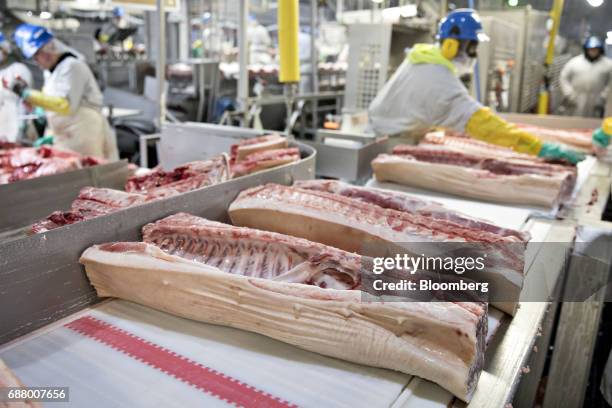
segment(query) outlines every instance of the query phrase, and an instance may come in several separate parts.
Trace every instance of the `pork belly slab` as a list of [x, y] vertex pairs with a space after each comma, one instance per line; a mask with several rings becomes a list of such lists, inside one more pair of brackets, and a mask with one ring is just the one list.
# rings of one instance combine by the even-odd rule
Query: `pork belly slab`
[[503, 160], [483, 159], [470, 155], [434, 147], [412, 147], [410, 152], [406, 151], [401, 154], [382, 154], [373, 160], [372, 166], [376, 179], [381, 182], [385, 181], [487, 201], [514, 204], [533, 205], [551, 208], [570, 197], [575, 181], [575, 173], [565, 171], [544, 173], [530, 163], [521, 162], [510, 163]]
[[437, 383], [465, 401], [470, 400], [483, 365], [487, 318], [486, 305], [479, 303], [462, 303], [378, 302], [362, 300], [363, 293], [357, 289], [360, 281], [362, 257], [357, 255], [299, 238], [218, 223], [185, 214], [178, 214], [143, 227], [144, 242], [109, 243], [93, 246], [85, 251], [80, 260], [99, 296], [122, 298], [190, 319], [237, 328], [261, 334], [311, 351], [361, 364], [391, 369], [422, 377]]
[[486, 268], [480, 276], [490, 282], [495, 291], [494, 305], [512, 315], [523, 284], [524, 255], [528, 235], [515, 231], [500, 229], [496, 227], [480, 227], [478, 222], [473, 223], [448, 209], [453, 215], [445, 217], [390, 208], [376, 199], [369, 201], [327, 191], [289, 186], [267, 184], [242, 191], [230, 206], [228, 212], [233, 224], [295, 236], [318, 242], [348, 251], [376, 257], [399, 253], [419, 254], [426, 252], [433, 256], [441, 256], [447, 252], [476, 250], [487, 254]]

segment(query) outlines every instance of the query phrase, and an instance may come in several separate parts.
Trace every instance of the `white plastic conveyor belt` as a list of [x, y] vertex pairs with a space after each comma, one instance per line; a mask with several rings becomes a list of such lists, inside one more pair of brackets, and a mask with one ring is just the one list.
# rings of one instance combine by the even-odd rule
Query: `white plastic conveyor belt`
[[[71, 406], [106, 407], [113, 406], [150, 407], [227, 406], [229, 402], [240, 406], [240, 398], [251, 396], [255, 406], [279, 406], [344, 407], [349, 406], [390, 407], [411, 378], [405, 374], [353, 364], [313, 353], [249, 332], [201, 323], [176, 317], [125, 301], [114, 300], [73, 316], [69, 320], [10, 344], [0, 350], [0, 356], [26, 385], [66, 386], [70, 388], [70, 404], [53, 403], [52, 407]], [[179, 372], [171, 375], [167, 372], [178, 367]]]
[[[87, 310], [0, 348], [0, 356], [26, 385], [69, 387], [70, 403], [53, 403], [52, 407], [73, 406], [103, 407], [116, 406], [144, 407], [157, 406], [173, 407], [241, 405], [248, 400], [247, 406], [262, 406], [345, 407], [349, 406], [390, 407], [403, 392], [421, 382], [439, 390], [437, 386], [401, 373], [354, 364], [313, 353], [252, 333], [193, 321], [173, 316], [123, 300], [113, 300]], [[493, 311], [489, 321], [492, 333], [499, 324], [503, 313]]]

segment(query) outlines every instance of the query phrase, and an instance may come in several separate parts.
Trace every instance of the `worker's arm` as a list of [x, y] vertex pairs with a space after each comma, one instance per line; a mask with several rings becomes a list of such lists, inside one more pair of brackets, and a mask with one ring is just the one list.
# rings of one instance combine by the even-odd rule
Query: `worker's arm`
[[54, 112], [60, 115], [68, 115], [71, 113], [70, 104], [67, 98], [47, 95], [40, 91], [27, 89], [22, 94], [22, 98], [28, 103], [35, 106], [40, 107], [48, 111]]
[[595, 147], [600, 148], [607, 148], [610, 142], [610, 138], [612, 137], [612, 117], [607, 117], [609, 118], [605, 118], [600, 128], [596, 129], [592, 136], [592, 140]]
[[575, 100], [575, 93], [571, 82], [573, 67], [573, 59], [566, 63], [561, 72], [559, 79], [560, 86], [562, 93], [564, 97], [570, 100]]
[[564, 160], [574, 164], [586, 158], [583, 153], [568, 148], [563, 145], [553, 143], [543, 142], [537, 137], [520, 129], [513, 124], [506, 121], [494, 113], [488, 108], [483, 107], [476, 111], [469, 120], [466, 126], [466, 132], [472, 137], [490, 143], [502, 146], [509, 147], [518, 152], [537, 156], [552, 160]]
[[23, 79], [18, 77], [13, 82], [10, 87], [13, 92], [26, 102], [34, 106], [43, 108], [47, 111], [55, 112], [61, 115], [68, 115], [71, 113], [70, 108], [70, 104], [67, 98], [64, 97], [47, 95], [40, 91], [30, 89], [27, 83]]
[[473, 114], [466, 125], [466, 132], [472, 137], [486, 142], [511, 148], [516, 151], [533, 155], [537, 155], [541, 149], [542, 143], [537, 137], [516, 127], [516, 126], [506, 121], [497, 115], [488, 108], [482, 107]]

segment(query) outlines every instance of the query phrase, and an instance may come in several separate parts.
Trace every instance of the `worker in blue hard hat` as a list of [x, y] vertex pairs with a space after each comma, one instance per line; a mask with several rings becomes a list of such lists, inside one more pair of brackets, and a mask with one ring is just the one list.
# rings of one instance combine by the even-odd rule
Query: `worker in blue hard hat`
[[98, 43], [99, 48], [103, 49], [108, 45], [120, 45], [123, 50], [128, 51], [134, 47], [134, 42], [131, 35], [125, 35], [121, 33], [121, 30], [126, 30], [130, 28], [130, 25], [126, 17], [125, 11], [123, 7], [117, 6], [112, 9], [110, 20], [94, 32], [94, 37]]
[[583, 53], [570, 59], [562, 69], [560, 79], [561, 89], [565, 99], [565, 104], [567, 113], [574, 116], [597, 117], [602, 117], [612, 76], [612, 61], [604, 55], [604, 44], [597, 36], [591, 36], [586, 39], [583, 45]]
[[79, 59], [56, 41], [53, 34], [44, 27], [22, 23], [14, 33], [14, 39], [25, 58], [32, 59], [46, 72], [43, 90], [35, 90], [25, 81], [17, 79], [11, 82], [8, 86], [14, 93], [31, 105], [43, 108], [46, 112], [49, 133], [53, 136], [53, 143], [58, 146], [72, 150], [82, 154], [111, 159], [116, 159], [118, 155], [115, 136], [101, 110], [103, 103], [103, 97], [93, 74], [85, 62]]
[[459, 79], [460, 75], [471, 72], [477, 57], [478, 44], [488, 40], [477, 13], [471, 9], [456, 9], [440, 22], [438, 34], [438, 44], [417, 44], [412, 48], [407, 57], [369, 106], [370, 125], [377, 134], [397, 134], [403, 132], [423, 132], [434, 126], [449, 128], [459, 132], [465, 132], [474, 138], [495, 144], [510, 147], [519, 152], [535, 155], [553, 160], [562, 160], [575, 163], [585, 158], [583, 154], [558, 144], [547, 143], [507, 122], [472, 98], [465, 87]]
[[[26, 112], [26, 108], [13, 93], [5, 89], [0, 86], [0, 120], [0, 137], [5, 137], [14, 142], [21, 137], [20, 133], [24, 128], [25, 122], [20, 123], [18, 116], [23, 116]], [[32, 75], [28, 67], [24, 64], [19, 62], [15, 54], [9, 41], [1, 31], [0, 34], [0, 83], [10, 83], [18, 77], [30, 86], [32, 83]]]

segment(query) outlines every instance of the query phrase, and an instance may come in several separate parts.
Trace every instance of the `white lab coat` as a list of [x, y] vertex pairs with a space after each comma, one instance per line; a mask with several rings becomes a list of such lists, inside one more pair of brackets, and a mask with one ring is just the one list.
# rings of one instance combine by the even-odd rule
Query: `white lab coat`
[[[19, 117], [26, 114], [26, 108], [16, 95], [11, 91], [0, 86], [2, 89], [0, 92], [0, 136], [7, 139], [12, 142], [18, 141], [21, 124]], [[19, 77], [25, 81], [28, 86], [32, 86], [33, 81], [31, 72], [25, 64], [17, 62], [13, 62], [0, 70], [0, 82], [5, 81], [9, 85], [13, 82], [15, 78]]]
[[565, 97], [572, 100], [572, 106], [568, 106], [570, 115], [576, 116], [593, 117], [598, 116], [598, 110], [603, 110], [612, 74], [612, 61], [604, 56], [592, 63], [585, 56], [581, 54], [569, 60], [561, 71], [560, 82], [562, 92]]
[[412, 64], [406, 59], [379, 92], [369, 107], [369, 119], [371, 128], [377, 135], [389, 135], [407, 132], [423, 132], [433, 126], [438, 126], [452, 129], [463, 132], [467, 123], [473, 114], [483, 106], [471, 97], [465, 87], [453, 72], [444, 66], [435, 64]]
[[103, 96], [91, 71], [85, 62], [70, 56], [61, 60], [52, 72], [45, 72], [45, 83], [42, 91], [47, 95], [67, 98], [69, 102], [71, 111], [70, 115], [62, 115], [52, 112], [46, 112], [49, 126], [49, 133], [54, 136], [54, 144], [83, 154], [114, 160], [119, 159], [115, 134], [101, 112], [103, 101]]
[[247, 32], [248, 34], [250, 47], [249, 51], [250, 57], [249, 64], [261, 64], [263, 65], [272, 63], [272, 57], [269, 50], [272, 44], [271, 38], [267, 30], [263, 25], [256, 23], [251, 23], [248, 27]]

